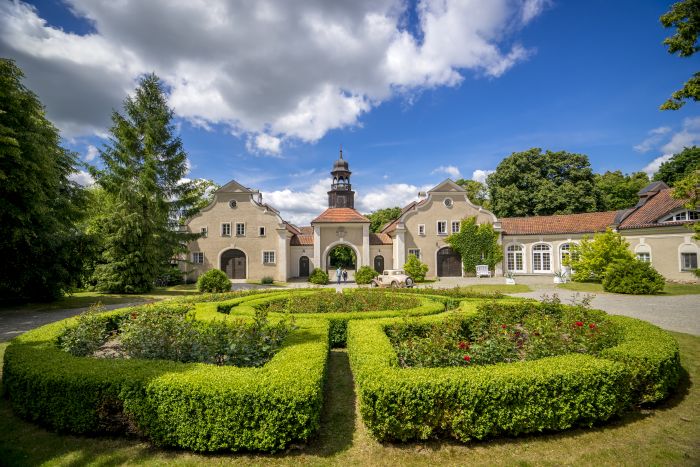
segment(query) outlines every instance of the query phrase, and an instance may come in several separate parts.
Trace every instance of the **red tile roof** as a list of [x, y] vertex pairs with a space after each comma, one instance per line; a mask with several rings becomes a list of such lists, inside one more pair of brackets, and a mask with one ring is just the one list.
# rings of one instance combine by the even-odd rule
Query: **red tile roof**
[[311, 226], [302, 226], [304, 227], [300, 227], [299, 230], [302, 234], [307, 235], [313, 235], [313, 227]]
[[309, 246], [313, 245], [313, 235], [308, 235], [300, 234], [298, 235], [293, 235], [290, 240], [290, 246]]
[[370, 245], [392, 245], [392, 240], [390, 236], [386, 234], [382, 233], [370, 233], [369, 236]]
[[354, 209], [350, 208], [329, 208], [317, 217], [311, 222], [312, 224], [317, 223], [370, 223], [369, 219], [364, 216]]
[[680, 225], [689, 221], [668, 222], [658, 223], [659, 219], [673, 211], [682, 208], [687, 201], [682, 199], [674, 199], [672, 196], [672, 189], [663, 189], [649, 198], [645, 203], [636, 209], [628, 216], [623, 220], [619, 227], [621, 229], [631, 229], [665, 225]]
[[413, 201], [403, 208], [401, 214], [399, 218], [389, 223], [382, 228], [381, 233], [390, 233], [394, 231], [399, 221], [403, 215], [414, 207], [422, 205], [427, 201], [427, 197], [417, 202]]
[[557, 234], [564, 233], [589, 233], [603, 231], [608, 227], [614, 225], [618, 211], [608, 211], [606, 212], [600, 212], [560, 215], [505, 218], [501, 219], [502, 230], [504, 234], [509, 235]]

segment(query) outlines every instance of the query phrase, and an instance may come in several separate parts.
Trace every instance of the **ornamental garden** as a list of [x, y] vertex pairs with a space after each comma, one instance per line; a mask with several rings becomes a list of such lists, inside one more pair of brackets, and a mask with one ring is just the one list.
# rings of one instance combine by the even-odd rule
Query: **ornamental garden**
[[399, 443], [416, 440], [449, 439], [469, 444], [479, 440], [565, 430], [605, 424], [640, 405], [649, 409], [672, 394], [682, 376], [678, 344], [670, 334], [646, 322], [590, 309], [586, 303], [564, 305], [554, 298], [540, 302], [451, 290], [413, 289], [390, 290], [356, 289], [340, 293], [322, 288], [206, 294], [106, 312], [96, 308], [76, 317], [39, 328], [15, 338], [4, 353], [3, 390], [15, 414], [27, 420], [63, 433], [139, 436], [157, 445], [202, 452], [225, 451], [282, 451], [318, 435], [325, 391], [334, 391], [326, 382], [329, 349], [346, 346], [363, 424], [376, 440]]

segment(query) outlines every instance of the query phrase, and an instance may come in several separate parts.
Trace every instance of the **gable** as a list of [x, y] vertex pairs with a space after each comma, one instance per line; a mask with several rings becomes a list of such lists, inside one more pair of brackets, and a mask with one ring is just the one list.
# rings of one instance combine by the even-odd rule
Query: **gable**
[[214, 193], [255, 193], [256, 191], [251, 190], [245, 187], [236, 181], [235, 180], [231, 180], [223, 186]]
[[461, 193], [466, 193], [466, 190], [460, 186], [450, 179], [448, 178], [436, 186], [429, 190], [428, 189], [428, 193], [452, 193], [456, 192]]

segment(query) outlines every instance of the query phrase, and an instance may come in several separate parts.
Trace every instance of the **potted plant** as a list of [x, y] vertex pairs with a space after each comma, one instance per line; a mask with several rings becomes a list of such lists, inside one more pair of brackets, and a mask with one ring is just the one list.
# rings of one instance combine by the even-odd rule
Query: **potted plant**
[[513, 272], [509, 271], [505, 273], [506, 283], [508, 285], [515, 285], [515, 281]]
[[566, 271], [564, 270], [560, 270], [556, 272], [555, 271], [553, 281], [555, 284], [559, 284], [566, 283], [568, 279], [568, 275]]

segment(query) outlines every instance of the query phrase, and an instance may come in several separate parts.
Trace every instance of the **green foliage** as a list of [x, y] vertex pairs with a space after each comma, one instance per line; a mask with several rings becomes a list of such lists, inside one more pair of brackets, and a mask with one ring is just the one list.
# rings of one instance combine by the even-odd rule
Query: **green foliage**
[[370, 231], [375, 233], [380, 232], [385, 225], [399, 218], [402, 210], [400, 207], [395, 207], [391, 208], [386, 208], [377, 210], [365, 215], [370, 221]]
[[596, 205], [598, 211], [610, 211], [631, 208], [639, 201], [638, 192], [649, 184], [650, 180], [647, 174], [643, 172], [637, 172], [627, 175], [618, 170], [614, 172], [607, 171], [603, 174], [595, 174]]
[[[668, 12], [660, 17], [660, 21], [665, 28], [676, 27], [675, 34], [665, 39], [664, 44], [668, 46], [668, 53], [673, 54], [677, 53], [681, 57], [689, 57], [695, 54], [700, 48], [697, 44], [700, 27], [700, 0], [682, 0], [673, 4]], [[680, 90], [674, 92], [671, 98], [661, 105], [661, 110], [679, 110], [689, 98], [697, 102], [700, 98], [700, 72], [693, 75]]]
[[629, 250], [629, 244], [619, 233], [614, 232], [609, 228], [603, 233], [595, 233], [591, 241], [586, 235], [579, 244], [572, 244], [571, 249], [571, 255], [568, 264], [573, 269], [572, 279], [576, 281], [596, 280], [600, 281], [604, 279], [607, 267], [615, 260], [634, 260], [634, 256]]
[[372, 280], [374, 278], [380, 274], [369, 266], [362, 266], [356, 271], [355, 276], [355, 281], [358, 285], [362, 285], [369, 284]]
[[93, 354], [106, 340], [108, 336], [107, 321], [104, 316], [99, 315], [104, 311], [101, 305], [98, 303], [79, 315], [75, 322], [76, 324], [70, 327], [66, 327], [62, 333], [57, 336], [57, 343], [58, 347], [74, 356], [88, 356]]
[[427, 264], [423, 263], [418, 259], [416, 255], [410, 254], [403, 268], [407, 275], [408, 275], [416, 282], [423, 282], [428, 271], [428, 267]]
[[475, 180], [462, 179], [458, 179], [455, 183], [463, 187], [467, 192], [468, 199], [473, 203], [486, 209], [491, 209], [491, 203], [488, 197], [488, 189], [485, 184], [482, 183]]
[[587, 155], [547, 151], [543, 153], [540, 148], [533, 148], [527, 151], [514, 153], [502, 160], [494, 172], [488, 176], [487, 180], [493, 212], [499, 217], [566, 214], [594, 211], [596, 206], [593, 174]]
[[94, 277], [98, 290], [123, 293], [139, 293], [151, 290], [157, 277], [176, 255], [186, 251], [186, 244], [200, 235], [186, 233], [178, 229], [180, 216], [191, 213], [200, 198], [192, 182], [181, 182], [187, 173], [187, 157], [179, 137], [174, 136], [173, 111], [167, 106], [167, 97], [159, 78], [151, 74], [142, 78], [134, 96], [124, 100], [124, 116], [116, 111], [112, 114], [111, 141], [100, 155], [104, 170], [91, 169], [99, 185], [112, 200], [102, 232], [104, 241], [100, 262], [95, 268]]
[[639, 261], [635, 259], [616, 260], [607, 267], [602, 283], [604, 290], [608, 292], [628, 294], [658, 294], [662, 292], [665, 286], [665, 278], [655, 270], [650, 263]]
[[197, 283], [197, 289], [201, 292], [217, 293], [228, 292], [231, 288], [231, 282], [225, 272], [218, 269], [212, 269], [199, 276]]
[[492, 271], [503, 258], [503, 252], [501, 247], [498, 243], [499, 236], [491, 224], [477, 224], [475, 215], [462, 220], [459, 232], [454, 233], [447, 237], [445, 241], [450, 245], [452, 249], [459, 253], [463, 262], [464, 270], [467, 274], [475, 274], [476, 266], [482, 264], [487, 264]]
[[653, 181], [663, 181], [671, 187], [685, 178], [692, 175], [695, 171], [700, 170], [700, 149], [696, 146], [684, 148], [680, 153], [675, 154], [667, 161], [661, 164], [658, 171], [654, 174]]
[[[175, 362], [163, 360], [113, 359], [74, 357], [56, 347], [55, 340], [66, 324], [59, 322], [25, 333], [7, 347], [3, 373], [3, 387], [15, 413], [25, 419], [40, 423], [54, 430], [72, 433], [136, 433], [147, 438], [156, 445], [169, 446], [198, 451], [279, 451], [294, 443], [305, 443], [319, 428], [328, 349], [328, 323], [319, 321], [305, 323], [288, 335], [281, 348], [267, 364], [259, 368], [246, 368]], [[106, 314], [114, 319], [145, 311], [140, 307]]]
[[[677, 383], [681, 371], [677, 344], [671, 336], [652, 325], [626, 317], [608, 316], [608, 320], [622, 331], [619, 345], [602, 350], [600, 358], [577, 353], [506, 364], [461, 367], [401, 369], [398, 365], [397, 355], [384, 329], [388, 325], [402, 323], [396, 319], [379, 322], [351, 321], [348, 327], [348, 351], [363, 420], [372, 436], [382, 441], [426, 440], [436, 437], [450, 437], [462, 441], [566, 429], [576, 426], [589, 426], [612, 418], [639, 402], [655, 402], [665, 398]], [[443, 321], [444, 317], [435, 316], [415, 320], [417, 325]]]
[[319, 293], [307, 294], [291, 294], [286, 297], [272, 298], [257, 306], [258, 309], [274, 313], [343, 313], [409, 309], [419, 306], [421, 302], [417, 297], [405, 296], [399, 296], [381, 291], [363, 289], [347, 293], [337, 293], [333, 290], [325, 290]]
[[328, 284], [329, 280], [328, 273], [319, 268], [315, 268], [309, 276], [308, 282], [319, 285], [324, 285]]
[[261, 284], [266, 285], [270, 285], [274, 283], [274, 278], [270, 276], [264, 276], [261, 280]]
[[0, 244], [0, 255], [3, 259], [3, 266], [0, 272], [0, 302], [47, 301], [57, 299], [79, 282], [85, 252], [89, 242], [80, 232], [78, 226], [84, 214], [86, 203], [85, 190], [68, 178], [76, 172], [77, 155], [60, 146], [60, 133], [46, 117], [43, 106], [35, 94], [22, 85], [23, 73], [12, 60], [0, 58], [0, 201], [0, 225], [2, 229], [2, 240]]
[[332, 249], [329, 253], [330, 264], [333, 269], [338, 267], [345, 268], [354, 268], [356, 263], [356, 256], [355, 251], [351, 247], [344, 245], [338, 245]]

